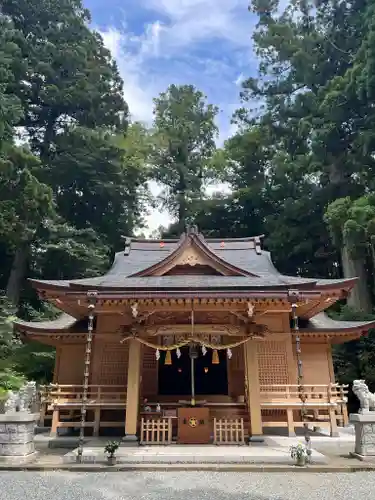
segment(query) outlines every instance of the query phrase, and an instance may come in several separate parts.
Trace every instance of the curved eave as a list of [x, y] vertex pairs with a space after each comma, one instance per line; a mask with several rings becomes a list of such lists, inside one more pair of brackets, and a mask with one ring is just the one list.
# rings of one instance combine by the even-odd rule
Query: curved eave
[[320, 290], [333, 290], [338, 291], [336, 290], [350, 291], [354, 287], [358, 280], [355, 276], [354, 278], [341, 279], [333, 280], [317, 280], [316, 288]]
[[[370, 329], [375, 328], [375, 321], [365, 322], [344, 322], [343, 320], [342, 325], [321, 327], [318, 328], [308, 327], [299, 331], [300, 338], [321, 338], [323, 337], [327, 339], [332, 343], [343, 343], [349, 341], [358, 339], [362, 336], [367, 334]], [[337, 323], [340, 321], [328, 320]], [[293, 336], [298, 335], [293, 332]]]
[[[318, 341], [322, 339], [332, 344], [340, 344], [355, 340], [357, 340], [367, 333], [367, 330], [348, 330], [339, 332], [321, 331], [320, 332], [314, 331], [300, 331], [299, 335], [302, 340], [305, 339], [305, 340]], [[295, 334], [292, 335], [295, 337]]]
[[29, 322], [21, 320], [17, 320], [12, 323], [16, 331], [25, 334], [39, 334], [52, 333], [69, 332], [73, 326], [77, 325], [77, 319], [69, 315], [64, 313], [58, 318], [54, 320], [45, 321], [37, 322]]
[[251, 276], [255, 277], [258, 276], [229, 263], [220, 257], [209, 248], [201, 235], [193, 233], [195, 234], [184, 235], [179, 246], [170, 254], [156, 264], [131, 275], [128, 277], [142, 277], [151, 275], [174, 261], [187, 247], [189, 240], [191, 240], [202, 252], [206, 257], [230, 272], [240, 276]]
[[344, 294], [339, 297], [344, 297], [346, 291], [350, 289], [353, 285], [350, 283], [342, 282], [338, 284], [323, 285], [322, 286], [315, 282], [307, 282], [251, 286], [251, 282], [246, 286], [235, 286], [222, 284], [216, 287], [193, 286], [189, 285], [185, 286], [172, 286], [164, 287], [148, 285], [142, 286], [124, 286], [94, 283], [94, 284], [64, 281], [42, 280], [29, 279], [31, 285], [41, 293], [45, 291], [55, 292], [64, 294], [71, 292], [86, 292], [90, 290], [106, 291], [108, 293], [114, 292], [135, 293], [138, 291], [147, 292], [151, 294], [160, 292], [162, 290], [168, 292], [179, 292], [188, 291], [194, 289], [201, 291], [208, 292], [218, 290], [229, 290], [240, 289], [244, 291], [254, 292], [262, 290], [276, 290], [274, 291], [300, 290], [301, 293], [305, 292], [309, 294], [317, 296], [322, 293], [328, 297], [332, 291], [332, 295], [337, 295], [337, 290], [342, 290]]

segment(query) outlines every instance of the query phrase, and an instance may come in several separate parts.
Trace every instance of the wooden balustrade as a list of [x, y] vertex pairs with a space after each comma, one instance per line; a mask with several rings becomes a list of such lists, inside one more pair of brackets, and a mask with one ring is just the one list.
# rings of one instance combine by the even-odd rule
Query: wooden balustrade
[[[337, 435], [337, 422], [344, 426], [348, 424], [347, 404], [348, 385], [330, 384], [303, 384], [302, 389], [296, 384], [260, 385], [260, 403], [263, 416], [262, 421], [263, 427], [287, 427], [290, 435], [294, 435], [295, 427], [302, 427], [301, 414], [302, 402], [300, 398], [300, 391], [304, 394], [306, 398], [304, 405], [307, 410], [306, 417], [312, 425], [322, 427], [329, 426], [332, 435]], [[40, 425], [44, 426], [45, 418], [52, 418], [52, 427], [51, 432], [56, 432], [57, 427], [74, 427], [78, 426], [77, 417], [82, 401], [83, 389], [82, 385], [51, 384], [40, 388]], [[98, 435], [100, 427], [112, 427], [122, 425], [124, 423], [106, 422], [101, 421], [101, 410], [120, 409], [126, 409], [126, 391], [124, 386], [94, 385], [89, 385], [87, 395], [87, 409], [94, 411], [94, 420], [86, 424], [93, 427], [94, 435]], [[232, 400], [228, 396], [218, 400], [205, 402], [211, 409], [216, 428], [228, 433], [234, 427], [228, 422], [240, 422], [244, 425], [241, 412], [247, 408], [247, 404]], [[166, 416], [161, 421], [159, 430], [158, 425], [142, 419], [141, 428], [143, 442], [150, 442], [163, 441], [173, 438], [160, 435], [157, 439], [153, 437], [148, 438], [144, 432], [168, 432]], [[161, 402], [162, 409], [181, 406], [183, 402]], [[275, 414], [281, 412], [286, 416], [280, 421], [280, 415], [275, 419]], [[222, 441], [215, 429], [215, 440]]]
[[[286, 422], [274, 421], [263, 421], [263, 427], [287, 427], [290, 436], [295, 435], [295, 428], [303, 426], [304, 422], [301, 421], [300, 416], [296, 418], [295, 411], [301, 412], [302, 406], [313, 413], [307, 413], [306, 417], [310, 425], [317, 427], [324, 427], [328, 425], [332, 436], [338, 436], [337, 423], [338, 420], [342, 425], [348, 425], [348, 417], [346, 404], [347, 400], [348, 385], [330, 384], [304, 384], [300, 386], [293, 384], [286, 385], [265, 385], [261, 386], [260, 391], [261, 406], [262, 410], [286, 410]], [[305, 401], [301, 402], [301, 394], [305, 396]]]
[[260, 385], [260, 392], [262, 407], [277, 406], [280, 408], [284, 405], [287, 406], [293, 403], [297, 405], [302, 405], [300, 396], [301, 391], [306, 398], [305, 403], [308, 406], [322, 406], [331, 404], [346, 403], [348, 390], [348, 385], [330, 384], [321, 385], [317, 384], [304, 384], [301, 386], [294, 384], [286, 384], [282, 385]]
[[239, 444], [244, 445], [245, 443], [244, 422], [243, 418], [235, 419], [228, 419], [222, 418], [220, 419], [214, 418], [214, 444], [219, 445], [237, 445]]
[[151, 445], [149, 444], [160, 445], [167, 445], [172, 443], [172, 417], [166, 417], [154, 418], [141, 418], [141, 429], [140, 444], [144, 444]]
[[[82, 401], [83, 393], [83, 385], [74, 385], [52, 384], [49, 386], [44, 386], [41, 390], [41, 402], [42, 402], [52, 405], [58, 404], [59, 405], [77, 405]], [[124, 390], [124, 386], [116, 385], [89, 385], [88, 387], [87, 396], [88, 404], [105, 405], [126, 403], [126, 390]]]

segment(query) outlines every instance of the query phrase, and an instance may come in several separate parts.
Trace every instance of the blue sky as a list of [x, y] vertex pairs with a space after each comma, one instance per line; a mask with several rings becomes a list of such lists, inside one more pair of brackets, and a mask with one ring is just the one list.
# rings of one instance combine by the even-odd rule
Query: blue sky
[[[232, 113], [239, 105], [240, 82], [243, 78], [256, 74], [257, 64], [252, 48], [251, 36], [254, 28], [255, 18], [248, 10], [248, 0], [84, 0], [85, 6], [91, 11], [93, 27], [101, 32], [106, 46], [110, 49], [118, 64], [121, 75], [124, 81], [124, 94], [133, 119], [152, 123], [152, 98], [156, 96], [171, 84], [193, 84], [205, 94], [209, 102], [219, 107], [218, 125], [220, 129], [219, 144], [234, 132], [234, 127], [230, 123]], [[163, 215], [163, 223], [168, 222]], [[155, 224], [150, 220], [151, 227]]]

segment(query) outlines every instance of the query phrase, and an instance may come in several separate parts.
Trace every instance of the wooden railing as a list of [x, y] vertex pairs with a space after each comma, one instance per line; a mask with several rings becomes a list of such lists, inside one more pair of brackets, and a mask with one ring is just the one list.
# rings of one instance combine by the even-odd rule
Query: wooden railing
[[162, 417], [158, 418], [141, 418], [141, 431], [140, 444], [167, 445], [172, 443], [172, 417]]
[[[336, 432], [337, 422], [343, 425], [348, 424], [348, 418], [346, 406], [348, 390], [348, 386], [336, 384], [304, 384], [302, 392], [306, 398], [305, 405], [308, 411], [306, 415], [312, 425], [329, 425], [333, 436]], [[283, 426], [288, 427], [290, 435], [294, 432], [294, 428], [302, 425], [300, 416], [302, 405], [300, 397], [300, 386], [294, 384], [260, 385], [260, 405], [264, 416], [263, 427], [276, 427]], [[77, 418], [82, 401], [83, 385], [52, 384], [41, 388], [40, 395], [40, 425], [43, 426], [46, 418], [52, 418], [52, 430], [62, 427], [77, 427]], [[114, 427], [117, 423], [109, 421], [105, 422], [101, 420], [101, 410], [126, 409], [126, 390], [125, 386], [89, 385], [87, 408], [95, 413], [94, 419], [85, 425], [94, 427], [94, 435], [98, 435], [99, 427]], [[212, 410], [212, 417], [216, 417], [218, 428], [224, 429], [224, 420], [236, 419], [240, 421], [242, 416], [240, 408], [247, 409], [246, 403], [235, 402], [228, 396], [223, 396], [221, 402], [218, 400], [205, 402]], [[168, 403], [165, 401], [160, 403], [163, 410], [183, 406], [183, 402], [176, 401]], [[157, 432], [155, 424], [144, 421], [144, 432], [149, 431]], [[143, 434], [143, 442], [155, 442], [154, 437], [150, 438]], [[168, 433], [165, 424], [169, 420], [163, 420], [159, 427]], [[222, 418], [220, 414], [226, 407], [229, 411]], [[236, 415], [230, 413], [232, 408], [236, 408]], [[284, 421], [280, 422], [280, 411], [284, 417]], [[170, 437], [158, 436], [161, 441]], [[218, 437], [215, 430], [216, 441], [220, 441]]]
[[302, 405], [300, 396], [302, 392], [305, 397], [305, 404], [308, 406], [327, 406], [342, 403], [347, 403], [348, 385], [330, 384], [323, 385], [315, 384], [305, 384], [301, 386], [289, 384], [283, 385], [261, 385], [260, 392], [261, 405], [265, 408], [274, 406], [279, 408], [293, 404], [297, 406]]
[[214, 418], [214, 444], [219, 445], [232, 445], [245, 444], [244, 423], [243, 418], [235, 419], [218, 419]]
[[[281, 410], [286, 411], [286, 421], [274, 420], [263, 420], [263, 427], [287, 427], [290, 436], [294, 435], [296, 427], [301, 427], [305, 424], [301, 419], [301, 411], [303, 407], [307, 410], [305, 417], [313, 427], [328, 427], [332, 436], [338, 436], [337, 421], [342, 425], [348, 425], [347, 401], [348, 385], [331, 384], [321, 385], [317, 384], [311, 385], [305, 384], [301, 386], [295, 385], [262, 385], [260, 389], [260, 403], [262, 411], [270, 410], [271, 415], [275, 410]], [[305, 396], [304, 403], [301, 399], [301, 395]]]
[[[51, 384], [51, 385], [41, 387], [41, 403], [46, 403], [52, 405], [70, 405], [80, 404], [83, 396], [83, 385], [75, 385]], [[88, 390], [87, 397], [89, 405], [109, 405], [113, 404], [117, 405], [126, 404], [126, 392], [123, 385], [89, 385]]]

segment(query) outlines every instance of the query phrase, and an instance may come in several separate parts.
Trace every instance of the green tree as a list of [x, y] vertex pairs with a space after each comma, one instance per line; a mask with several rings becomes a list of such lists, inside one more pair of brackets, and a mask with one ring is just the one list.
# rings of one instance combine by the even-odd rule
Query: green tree
[[203, 184], [214, 175], [210, 167], [210, 160], [215, 148], [215, 137], [217, 133], [217, 128], [214, 121], [218, 110], [215, 106], [206, 103], [204, 95], [191, 85], [178, 86], [172, 85], [155, 100], [154, 119], [154, 148], [151, 160], [153, 166], [152, 177], [163, 186], [164, 190], [161, 196], [163, 204], [178, 221], [179, 228], [183, 229], [194, 213], [194, 207], [202, 195]]
[[[79, 0], [58, 0], [26, 1], [0, 0], [1, 10], [14, 27], [12, 35], [20, 56], [11, 60], [10, 69], [13, 76], [5, 86], [5, 94], [20, 104], [22, 112], [13, 126], [21, 127], [29, 141], [31, 150], [39, 159], [40, 165], [31, 171], [37, 181], [28, 191], [41, 189], [46, 183], [52, 191], [56, 204], [56, 215], [47, 212], [29, 215], [28, 227], [18, 242], [7, 250], [14, 255], [6, 288], [8, 297], [15, 303], [19, 303], [25, 275], [33, 266], [30, 250], [44, 246], [43, 237], [62, 229], [62, 241], [66, 242], [66, 224], [71, 227], [70, 232], [81, 231], [81, 237], [90, 228], [97, 232], [97, 237], [87, 236], [87, 255], [94, 250], [90, 246], [94, 240], [100, 243], [100, 253], [113, 251], [119, 246], [121, 231], [130, 232], [139, 215], [137, 189], [141, 181], [124, 163], [124, 152], [114, 144], [114, 137], [126, 131], [128, 110], [122, 94], [122, 82], [115, 64], [99, 35], [87, 27], [90, 17]], [[17, 170], [11, 177], [21, 175]], [[52, 224], [57, 225], [50, 233]], [[35, 200], [42, 198], [42, 192]]]
[[19, 35], [10, 19], [1, 13], [0, 18], [0, 150], [0, 241], [10, 252], [15, 251], [16, 255], [13, 263], [14, 269], [10, 274], [6, 289], [7, 295], [12, 302], [17, 303], [19, 299], [19, 289], [16, 285], [19, 275], [25, 273], [26, 259], [19, 259], [28, 252], [25, 247], [38, 226], [47, 215], [51, 214], [53, 210], [51, 189], [38, 179], [41, 165], [38, 159], [27, 148], [16, 146], [14, 142], [14, 128], [22, 118], [23, 114], [20, 98], [16, 95], [8, 93], [8, 88], [15, 84], [16, 79], [12, 68], [17, 65], [22, 66], [22, 56], [20, 48], [15, 41]]
[[84, 9], [80, 0], [1, 0], [0, 4], [2, 12], [11, 19], [17, 32], [16, 38], [21, 51], [22, 65], [16, 62], [12, 68], [16, 78], [7, 91], [20, 99], [25, 114], [18, 124], [26, 128], [33, 148], [45, 163], [54, 152], [54, 145], [56, 138], [65, 128], [75, 124], [92, 128], [105, 126], [114, 129], [126, 129], [128, 109], [122, 94], [123, 84], [118, 72], [116, 65], [98, 33], [89, 29], [90, 16], [88, 11]]
[[[260, 60], [258, 77], [246, 80], [242, 93], [244, 105], [236, 114], [236, 120], [244, 127], [260, 126], [268, 140], [267, 198], [274, 208], [268, 219], [271, 246], [279, 251], [276, 255], [285, 254], [290, 249], [290, 260], [298, 273], [311, 269], [311, 256], [329, 257], [329, 265], [321, 268], [333, 277], [342, 266], [345, 276], [351, 276], [344, 248], [339, 248], [339, 260], [322, 220], [327, 205], [339, 197], [348, 196], [356, 198], [364, 193], [370, 184], [374, 163], [373, 156], [360, 146], [363, 106], [353, 90], [337, 90], [342, 79], [346, 77], [353, 67], [353, 61], [361, 49], [364, 22], [367, 11], [367, 3], [359, 0], [352, 3], [331, 1], [315, 3], [303, 1], [292, 2], [280, 16], [279, 1], [253, 0], [250, 10], [258, 16], [258, 24], [253, 37], [256, 52]], [[308, 237], [298, 243], [301, 225], [305, 228]], [[254, 110], [257, 100], [262, 105]]]
[[374, 266], [375, 262], [374, 258], [375, 226], [375, 197], [373, 193], [359, 198], [353, 201], [349, 197], [337, 199], [328, 206], [324, 219], [330, 230], [333, 241], [337, 246], [344, 249], [343, 253], [343, 257], [347, 262], [348, 271], [354, 277], [358, 277], [359, 281], [356, 287], [351, 294], [348, 300], [348, 304], [353, 308], [369, 314], [372, 310], [374, 285]]

